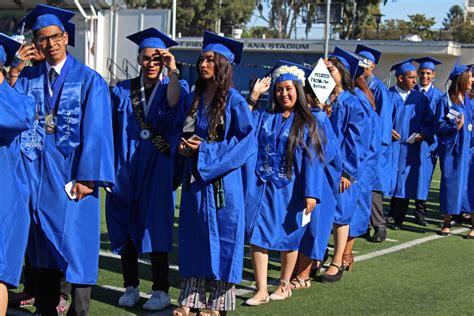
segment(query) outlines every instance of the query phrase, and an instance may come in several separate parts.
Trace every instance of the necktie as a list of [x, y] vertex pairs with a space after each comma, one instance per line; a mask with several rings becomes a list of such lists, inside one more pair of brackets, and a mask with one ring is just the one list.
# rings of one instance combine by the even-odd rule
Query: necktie
[[58, 75], [54, 68], [51, 68], [49, 72], [48, 77], [51, 88], [53, 88], [53, 86], [55, 82], [56, 78], [57, 80]]
[[422, 89], [422, 93], [425, 94], [426, 94], [426, 90], [424, 89]]

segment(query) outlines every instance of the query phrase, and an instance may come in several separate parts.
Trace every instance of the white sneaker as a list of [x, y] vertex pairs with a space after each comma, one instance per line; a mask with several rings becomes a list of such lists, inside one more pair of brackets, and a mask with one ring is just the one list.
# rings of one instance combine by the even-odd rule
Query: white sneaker
[[143, 306], [143, 309], [148, 310], [161, 310], [171, 305], [171, 303], [170, 296], [166, 293], [165, 292], [160, 290], [157, 290], [152, 292], [151, 296], [148, 300]]
[[133, 307], [138, 301], [140, 297], [139, 291], [138, 287], [128, 286], [125, 291], [123, 295], [119, 298], [118, 303], [119, 306], [129, 307]]

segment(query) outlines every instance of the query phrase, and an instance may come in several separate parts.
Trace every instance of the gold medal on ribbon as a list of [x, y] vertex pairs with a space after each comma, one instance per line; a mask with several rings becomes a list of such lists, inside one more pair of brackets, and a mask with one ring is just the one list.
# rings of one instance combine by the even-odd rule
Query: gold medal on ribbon
[[57, 123], [57, 119], [52, 112], [51, 114], [46, 115], [45, 120], [45, 127], [46, 133], [51, 134], [52, 134], [56, 131], [55, 130]]

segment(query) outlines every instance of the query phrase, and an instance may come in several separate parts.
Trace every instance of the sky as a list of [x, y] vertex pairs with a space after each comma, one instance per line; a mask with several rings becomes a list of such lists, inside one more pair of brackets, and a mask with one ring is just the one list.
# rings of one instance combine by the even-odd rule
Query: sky
[[[383, 20], [388, 19], [401, 19], [408, 20], [408, 15], [419, 13], [424, 14], [429, 18], [434, 16], [436, 23], [433, 28], [436, 29], [442, 28], [442, 22], [450, 8], [454, 5], [459, 5], [464, 8], [464, 0], [388, 0], [386, 5], [380, 5], [381, 13], [384, 14]], [[309, 36], [311, 38], [319, 39], [323, 37], [323, 32], [324, 24], [318, 24], [313, 26], [312, 31]], [[266, 22], [254, 15], [247, 27], [255, 26], [266, 26]], [[297, 38], [304, 38], [304, 27], [302, 26], [297, 29]], [[267, 13], [263, 12], [265, 16]]]

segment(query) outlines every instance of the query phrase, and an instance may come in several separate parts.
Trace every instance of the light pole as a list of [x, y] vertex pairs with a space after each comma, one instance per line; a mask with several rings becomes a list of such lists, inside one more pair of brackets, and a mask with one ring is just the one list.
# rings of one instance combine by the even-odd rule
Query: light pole
[[176, 39], [176, 16], [177, 0], [173, 0], [172, 3], [172, 38], [173, 40]]
[[379, 39], [379, 29], [381, 22], [382, 17], [386, 15], [382, 14], [378, 13], [379, 14], [373, 14], [376, 20], [376, 38]]
[[325, 38], [324, 53], [324, 57], [327, 58], [328, 58], [329, 51], [329, 47], [330, 27], [330, 14], [331, 0], [327, 0], [326, 3], [326, 15], [325, 34]]

